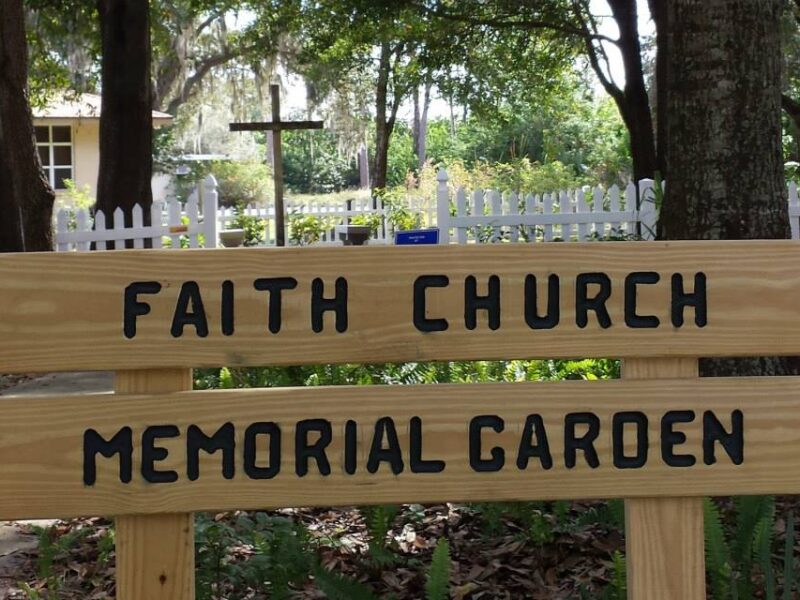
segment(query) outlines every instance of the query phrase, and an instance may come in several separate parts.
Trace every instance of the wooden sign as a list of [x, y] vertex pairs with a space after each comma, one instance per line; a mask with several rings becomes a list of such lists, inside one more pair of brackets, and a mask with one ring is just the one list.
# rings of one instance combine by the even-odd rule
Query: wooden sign
[[14, 492], [0, 495], [0, 519], [102, 514], [106, 515], [377, 503], [675, 496], [772, 493], [800, 493], [800, 423], [800, 381], [796, 378], [579, 382], [411, 386], [375, 386], [246, 390], [140, 395], [5, 399], [0, 424], [0, 488]]
[[[115, 369], [115, 395], [0, 399], [0, 519], [117, 514], [117, 598], [130, 599], [192, 600], [194, 590], [191, 511], [375, 503], [626, 497], [628, 597], [637, 600], [700, 600], [705, 598], [701, 495], [800, 492], [800, 379], [794, 378], [697, 380], [697, 356], [800, 355], [800, 245], [792, 241], [615, 243], [527, 245], [202, 250], [0, 255], [0, 372]], [[619, 381], [417, 386], [384, 386], [191, 392], [191, 367], [561, 357], [621, 357], [625, 379]]]
[[0, 368], [6, 371], [29, 371], [200, 366], [556, 357], [613, 357], [774, 355], [800, 353], [800, 262], [796, 242], [756, 242], [612, 243], [447, 247], [397, 247], [201, 250], [182, 252], [149, 250], [103, 253], [0, 256]]

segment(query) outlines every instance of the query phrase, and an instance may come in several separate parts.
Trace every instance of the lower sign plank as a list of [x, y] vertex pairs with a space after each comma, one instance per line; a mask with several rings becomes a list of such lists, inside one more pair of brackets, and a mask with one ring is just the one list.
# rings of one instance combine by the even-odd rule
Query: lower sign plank
[[800, 382], [797, 378], [532, 383], [455, 386], [378, 386], [189, 392], [162, 395], [8, 398], [1, 402], [0, 442], [0, 519], [177, 512], [293, 506], [378, 503], [710, 495], [800, 492]]

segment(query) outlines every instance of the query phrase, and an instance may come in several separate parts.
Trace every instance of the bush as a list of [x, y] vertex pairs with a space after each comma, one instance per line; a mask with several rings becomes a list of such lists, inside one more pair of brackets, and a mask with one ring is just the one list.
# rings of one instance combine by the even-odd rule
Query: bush
[[273, 199], [273, 188], [271, 168], [267, 165], [256, 162], [219, 161], [213, 163], [211, 170], [218, 182], [219, 200], [221, 207], [246, 206], [250, 204], [264, 204]]

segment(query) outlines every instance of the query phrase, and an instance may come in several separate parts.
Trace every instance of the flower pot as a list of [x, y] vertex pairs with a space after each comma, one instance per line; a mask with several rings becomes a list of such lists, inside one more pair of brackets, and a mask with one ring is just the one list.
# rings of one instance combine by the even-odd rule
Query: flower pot
[[363, 245], [370, 238], [372, 229], [368, 226], [347, 225], [340, 228], [338, 232], [339, 240], [343, 242], [346, 245]]
[[232, 229], [228, 230], [219, 231], [219, 238], [222, 245], [227, 248], [238, 247], [243, 246], [245, 232], [244, 229]]

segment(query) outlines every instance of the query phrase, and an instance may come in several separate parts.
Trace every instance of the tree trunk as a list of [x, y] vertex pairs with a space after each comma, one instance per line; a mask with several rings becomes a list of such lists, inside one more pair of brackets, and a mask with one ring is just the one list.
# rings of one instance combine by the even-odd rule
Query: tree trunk
[[414, 103], [414, 118], [413, 137], [414, 151], [417, 157], [419, 169], [423, 167], [427, 158], [427, 142], [428, 116], [432, 86], [432, 81], [425, 81], [424, 90], [421, 103], [420, 104], [419, 90], [415, 90]]
[[43, 174], [35, 143], [31, 112], [28, 100], [27, 79], [27, 49], [24, 24], [22, 0], [3, 0], [0, 4], [0, 252], [39, 251], [52, 250], [53, 243], [52, 224], [52, 213], [54, 194]]
[[623, 120], [629, 132], [630, 138], [634, 182], [644, 178], [653, 178], [658, 167], [652, 117], [649, 98], [645, 84], [641, 56], [641, 49], [638, 34], [638, 18], [636, 0], [609, 0], [609, 5], [619, 29], [618, 47], [621, 53], [626, 80], [621, 99], [615, 98]]
[[[666, 166], [670, 175], [661, 214], [660, 236], [665, 239], [756, 239], [789, 238], [790, 232], [781, 145], [781, 0], [708, 0], [704, 2], [673, 0], [666, 9], [666, 35], [665, 78], [667, 89], [666, 122]], [[704, 375], [744, 375], [785, 373], [793, 370], [786, 359], [705, 360], [701, 367]]]
[[656, 31], [656, 37], [655, 88], [655, 106], [651, 113], [655, 121], [656, 129], [656, 146], [657, 168], [662, 179], [667, 179], [666, 156], [667, 152], [666, 145], [666, 127], [667, 119], [666, 115], [667, 99], [666, 66], [665, 62], [668, 55], [668, 37], [666, 31], [666, 18], [667, 4], [662, 0], [648, 0], [651, 15]]
[[126, 223], [130, 223], [131, 209], [138, 203], [144, 211], [145, 221], [149, 222], [149, 210], [152, 203], [151, 179], [152, 174], [152, 89], [150, 69], [151, 53], [149, 19], [149, 4], [147, 0], [98, 0], [102, 43], [101, 79], [102, 83], [102, 107], [100, 121], [100, 155], [97, 191], [97, 208], [104, 211], [108, 223], [113, 221], [113, 212], [119, 206], [125, 213]]
[[376, 92], [376, 132], [373, 169], [372, 167], [373, 188], [381, 189], [386, 188], [388, 161], [388, 148], [393, 126], [387, 119], [388, 89], [391, 66], [391, 45], [384, 41], [381, 45], [381, 53], [379, 62]]

